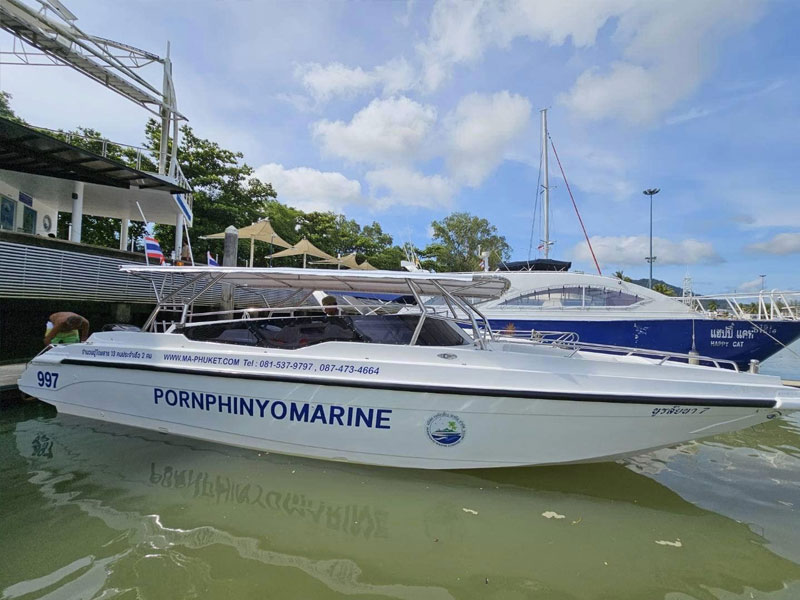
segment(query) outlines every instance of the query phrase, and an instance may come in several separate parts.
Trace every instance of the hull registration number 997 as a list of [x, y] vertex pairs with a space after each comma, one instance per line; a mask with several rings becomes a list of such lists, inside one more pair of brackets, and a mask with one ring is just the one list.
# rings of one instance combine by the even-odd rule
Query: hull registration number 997
[[37, 380], [39, 387], [50, 388], [56, 388], [57, 383], [59, 375], [58, 373], [42, 371], [37, 371]]

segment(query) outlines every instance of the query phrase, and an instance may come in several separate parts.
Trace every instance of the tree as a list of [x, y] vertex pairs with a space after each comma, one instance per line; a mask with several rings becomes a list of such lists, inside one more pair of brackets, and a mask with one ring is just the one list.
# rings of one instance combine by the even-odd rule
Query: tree
[[14, 112], [10, 105], [12, 97], [10, 93], [4, 91], [0, 91], [0, 117], [20, 123], [25, 124], [25, 121], [18, 117]]
[[465, 212], [456, 212], [440, 221], [434, 221], [431, 225], [433, 229], [433, 243], [420, 252], [421, 256], [428, 259], [423, 262], [423, 266], [441, 272], [453, 272], [472, 271], [477, 269], [480, 261], [479, 252], [488, 251], [490, 268], [494, 268], [500, 261], [508, 260], [511, 249], [503, 236], [499, 236], [495, 227], [485, 219], [473, 216]]
[[619, 270], [615, 272], [613, 276], [618, 279], [625, 282], [632, 282], [631, 278], [627, 276], [625, 276], [622, 270]]
[[658, 283], [654, 283], [652, 288], [653, 290], [663, 294], [663, 295], [670, 296], [674, 297], [676, 295], [673, 289], [663, 283], [659, 282]]
[[390, 270], [400, 270], [401, 261], [406, 259], [406, 255], [403, 249], [398, 246], [389, 246], [377, 253], [368, 257], [370, 264], [379, 269]]
[[[277, 196], [271, 185], [253, 177], [254, 169], [242, 161], [243, 154], [221, 148], [218, 143], [196, 136], [190, 126], [184, 124], [177, 154], [181, 169], [193, 188], [193, 208], [194, 218], [192, 230], [193, 249], [195, 257], [204, 256], [207, 250], [218, 249], [211, 240], [201, 240], [201, 236], [219, 232], [231, 225], [241, 228], [266, 216], [269, 202]], [[174, 247], [175, 231], [173, 226], [157, 225], [154, 232], [164, 250]], [[161, 133], [159, 124], [151, 119], [146, 126], [147, 146], [155, 151], [160, 145]], [[246, 260], [249, 255], [249, 247], [245, 244], [239, 244], [239, 261]]]

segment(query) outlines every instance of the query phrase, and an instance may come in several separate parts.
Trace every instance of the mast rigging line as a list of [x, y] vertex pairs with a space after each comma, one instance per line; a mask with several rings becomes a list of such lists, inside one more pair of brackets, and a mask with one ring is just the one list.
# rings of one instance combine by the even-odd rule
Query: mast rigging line
[[579, 211], [567, 179], [562, 165], [553, 142], [552, 138], [548, 133], [548, 137], [563, 178], [565, 182], [567, 190], [571, 199], [586, 240], [599, 275], [602, 275], [598, 262]]
[[[540, 190], [541, 184], [542, 160], [542, 149], [540, 149], [539, 173], [538, 174], [535, 199], [531, 229], [528, 254], [528, 261], [531, 261], [532, 247], [536, 225], [536, 218], [538, 214], [539, 195], [543, 192]], [[540, 227], [541, 229], [541, 222]]]

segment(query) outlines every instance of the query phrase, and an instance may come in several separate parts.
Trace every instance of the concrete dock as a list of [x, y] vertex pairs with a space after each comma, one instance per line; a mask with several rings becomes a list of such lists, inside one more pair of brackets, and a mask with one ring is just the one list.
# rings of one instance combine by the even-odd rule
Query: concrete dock
[[17, 380], [25, 369], [26, 363], [18, 363], [0, 366], [0, 405], [7, 403], [5, 402], [19, 401], [21, 398], [17, 385]]

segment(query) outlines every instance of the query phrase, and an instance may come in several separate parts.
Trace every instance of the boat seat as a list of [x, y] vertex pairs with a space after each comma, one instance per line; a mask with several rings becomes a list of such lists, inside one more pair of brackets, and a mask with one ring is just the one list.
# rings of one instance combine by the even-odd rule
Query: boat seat
[[223, 343], [228, 343], [240, 345], [247, 345], [252, 346], [257, 345], [258, 339], [252, 332], [247, 329], [226, 329], [215, 339], [208, 340]]

